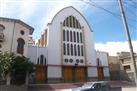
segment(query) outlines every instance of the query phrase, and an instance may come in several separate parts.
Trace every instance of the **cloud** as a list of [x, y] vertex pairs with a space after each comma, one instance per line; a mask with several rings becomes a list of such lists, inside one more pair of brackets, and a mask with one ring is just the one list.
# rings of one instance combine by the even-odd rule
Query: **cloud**
[[[101, 43], [95, 43], [95, 49], [99, 51], [100, 51], [108, 52], [109, 54], [109, 55], [114, 56], [118, 55], [116, 53], [118, 52], [125, 51], [129, 52], [130, 50], [129, 49], [128, 42], [124, 41], [126, 42], [114, 41], [109, 41], [111, 42]], [[137, 42], [137, 41], [132, 41], [132, 44], [134, 52], [137, 52], [137, 46], [136, 48]]]

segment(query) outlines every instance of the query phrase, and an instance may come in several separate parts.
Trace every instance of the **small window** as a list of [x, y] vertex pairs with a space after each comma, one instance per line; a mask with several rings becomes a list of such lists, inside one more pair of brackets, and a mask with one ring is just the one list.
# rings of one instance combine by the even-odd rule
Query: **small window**
[[82, 60], [81, 58], [80, 63], [83, 63], [83, 59]]
[[21, 35], [24, 35], [25, 33], [22, 29], [20, 32]]
[[0, 30], [4, 30], [5, 29], [4, 25], [0, 24]]
[[66, 64], [68, 61], [68, 59], [63, 60], [65, 61]]
[[73, 61], [73, 59], [68, 60], [70, 61], [71, 64]]
[[77, 58], [76, 63], [79, 63], [79, 59], [78, 60]]
[[2, 48], [2, 45], [0, 43], [0, 48]]

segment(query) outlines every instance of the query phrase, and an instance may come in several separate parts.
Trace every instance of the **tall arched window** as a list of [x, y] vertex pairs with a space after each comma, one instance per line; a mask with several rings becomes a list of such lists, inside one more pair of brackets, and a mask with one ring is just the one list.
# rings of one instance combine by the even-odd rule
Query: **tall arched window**
[[67, 55], [70, 55], [69, 50], [69, 44], [67, 44]]
[[37, 60], [37, 64], [39, 64], [39, 57]]
[[80, 56], [80, 46], [78, 44], [78, 56]]
[[70, 23], [70, 27], [72, 27], [72, 20], [70, 15], [69, 17]]
[[45, 65], [46, 63], [46, 57], [45, 59]]
[[75, 29], [75, 18], [73, 16], [73, 26]]
[[83, 56], [83, 45], [81, 45], [81, 56]]
[[72, 31], [70, 31], [70, 40], [72, 43]]
[[25, 41], [21, 38], [18, 38], [17, 41], [18, 42], [17, 49], [17, 53], [22, 54], [23, 56], [24, 50]]
[[71, 44], [71, 56], [73, 56], [73, 44]]
[[65, 43], [63, 44], [64, 50], [64, 55], [66, 55], [66, 44]]
[[[69, 26], [68, 22], [69, 24], [68, 19], [69, 18], [66, 18], [66, 26]], [[64, 22], [65, 22], [65, 21], [64, 20]]]
[[76, 28], [78, 28], [78, 20], [76, 20]]
[[76, 42], [76, 34], [74, 30], [73, 34], [74, 38], [74, 42]]
[[69, 41], [69, 31], [67, 29], [67, 41]]
[[81, 26], [78, 20], [73, 16], [70, 16], [68, 17], [64, 20], [63, 25], [64, 26], [75, 28], [81, 29]]
[[82, 35], [82, 33], [80, 33], [80, 38], [81, 44], [83, 42]]
[[43, 64], [44, 62], [44, 55], [40, 55], [40, 64]]
[[99, 58], [97, 58], [97, 66], [102, 66], [102, 64]]
[[77, 41], [79, 44], [79, 33], [77, 31]]
[[77, 56], [77, 50], [76, 45], [75, 43], [74, 48], [75, 56]]
[[63, 30], [63, 41], [65, 41], [65, 30]]

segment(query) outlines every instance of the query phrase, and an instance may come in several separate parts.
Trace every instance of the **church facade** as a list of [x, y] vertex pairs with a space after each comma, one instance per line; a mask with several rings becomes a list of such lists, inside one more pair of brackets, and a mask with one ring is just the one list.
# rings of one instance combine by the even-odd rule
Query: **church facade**
[[42, 35], [41, 38], [38, 43], [38, 46], [28, 46], [28, 58], [34, 62], [37, 66], [36, 67], [36, 71], [33, 76], [33, 79], [34, 77], [36, 83], [44, 83], [49, 82], [47, 83], [60, 82], [80, 82], [98, 80], [104, 80], [109, 79], [108, 57], [108, 54], [104, 52], [96, 52], [94, 46], [93, 32], [87, 21], [83, 15], [77, 10], [74, 8], [70, 6], [63, 9], [58, 12], [53, 18], [51, 22], [47, 24], [47, 28]]

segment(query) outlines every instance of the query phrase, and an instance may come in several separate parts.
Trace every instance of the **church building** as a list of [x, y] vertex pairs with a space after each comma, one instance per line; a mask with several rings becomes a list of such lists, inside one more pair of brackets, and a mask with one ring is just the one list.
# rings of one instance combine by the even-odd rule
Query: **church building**
[[94, 46], [93, 31], [84, 16], [77, 10], [73, 7], [71, 6], [62, 9], [54, 16], [51, 22], [47, 24], [47, 27], [38, 42], [37, 46], [34, 46], [28, 45], [28, 56], [26, 56], [37, 65], [36, 67], [36, 71], [33, 77], [35, 78], [35, 82], [38, 83], [45, 83], [72, 82], [81, 82], [99, 80], [105, 80], [109, 79], [108, 57], [108, 54], [104, 52], [96, 52]]

